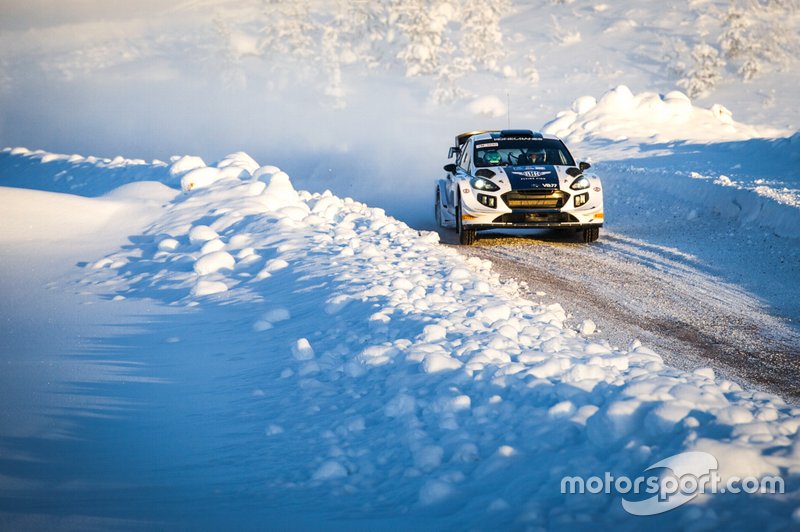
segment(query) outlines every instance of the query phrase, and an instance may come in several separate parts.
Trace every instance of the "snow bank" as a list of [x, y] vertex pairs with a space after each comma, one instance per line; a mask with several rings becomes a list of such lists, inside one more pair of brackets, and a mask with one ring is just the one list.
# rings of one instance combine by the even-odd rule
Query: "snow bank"
[[[248, 178], [259, 169], [259, 165], [248, 155], [242, 152], [236, 152], [209, 166], [198, 156], [173, 156], [170, 164], [155, 160], [149, 163], [140, 159], [129, 159], [119, 156], [112, 159], [48, 153], [41, 150], [30, 150], [24, 147], [6, 148], [0, 151], [0, 186], [8, 186], [69, 193], [92, 197], [103, 195], [126, 184], [142, 181], [157, 181], [174, 188], [181, 187], [184, 191], [207, 186], [218, 180], [230, 178]], [[267, 173], [274, 167], [267, 167]]]
[[[585, 322], [582, 335], [564, 325], [565, 313], [559, 305], [544, 306], [521, 297], [514, 282], [502, 282], [486, 260], [465, 259], [452, 249], [440, 246], [436, 234], [416, 231], [379, 210], [348, 199], [294, 190], [289, 177], [278, 169], [254, 170], [245, 157], [237, 159], [229, 176], [189, 190], [132, 246], [107, 256], [109, 267], [91, 272], [80, 284], [105, 294], [157, 298], [174, 305], [240, 312], [226, 336], [265, 354], [284, 368], [274, 378], [305, 412], [325, 414], [312, 424], [291, 412], [270, 412], [266, 436], [274, 443], [292, 434], [308, 448], [296, 463], [286, 458], [287, 479], [275, 481], [286, 491], [328, 487], [339, 495], [380, 491], [382, 508], [435, 507], [448, 503], [480, 529], [497, 523], [487, 509], [504, 514], [504, 522], [545, 527], [563, 523], [566, 515], [615, 525], [626, 521], [617, 496], [579, 497], [559, 494], [563, 475], [603, 475], [603, 471], [637, 473], [663, 458], [691, 449], [712, 452], [724, 463], [725, 475], [798, 470], [800, 412], [774, 396], [748, 391], [705, 370], [689, 373], [666, 367], [659, 356], [636, 341], [621, 349], [592, 336], [593, 325]], [[709, 526], [776, 519], [773, 505], [741, 504], [744, 499], [706, 495], [700, 512], [681, 514], [681, 523]], [[787, 520], [792, 506], [786, 501], [777, 519]], [[369, 517], [375, 507], [358, 503], [358, 511]], [[207, 253], [208, 242], [221, 247]], [[613, 98], [629, 99], [619, 90]], [[220, 341], [218, 331], [207, 341]], [[288, 449], [273, 451], [282, 458]]]
[[[694, 106], [685, 94], [675, 91], [662, 95], [646, 92], [635, 95], [625, 86], [618, 86], [597, 100], [590, 95], [575, 99], [570, 109], [561, 112], [543, 127], [545, 131], [562, 137], [576, 149], [591, 152], [601, 159], [624, 158], [623, 171], [641, 174], [641, 185], [679, 199], [684, 204], [694, 206], [693, 216], [718, 215], [742, 225], [755, 224], [783, 237], [797, 238], [796, 228], [800, 220], [800, 186], [794, 168], [800, 158], [800, 134], [736, 122], [730, 110], [718, 104], [705, 109]], [[603, 166], [610, 177], [621, 162]]]
[[149, 163], [140, 159], [129, 159], [118, 156], [114, 158], [99, 158], [90, 156], [55, 154], [42, 151], [18, 147], [0, 149], [0, 186], [27, 188], [56, 192], [61, 192], [93, 197], [103, 195], [125, 184], [140, 181], [156, 181], [175, 187], [178, 183], [177, 178], [170, 174], [170, 166], [156, 159]]
[[663, 95], [652, 92], [644, 92], [634, 95], [627, 86], [621, 85], [605, 93], [598, 101], [592, 96], [584, 96], [575, 100], [570, 109], [559, 112], [554, 119], [544, 125], [543, 130], [560, 137], [569, 143], [577, 143], [589, 140], [632, 141], [636, 142], [659, 143], [680, 141], [701, 142], [715, 142], [787, 135], [792, 132], [770, 128], [747, 125], [734, 121], [732, 112], [716, 103], [707, 110], [693, 105], [690, 99], [683, 92], [673, 91]]

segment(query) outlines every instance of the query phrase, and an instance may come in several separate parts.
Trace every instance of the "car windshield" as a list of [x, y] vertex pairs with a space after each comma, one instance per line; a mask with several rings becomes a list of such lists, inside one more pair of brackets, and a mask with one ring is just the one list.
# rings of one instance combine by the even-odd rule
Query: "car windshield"
[[563, 165], [574, 166], [575, 162], [563, 143], [559, 140], [553, 139], [519, 139], [515, 140], [503, 139], [489, 139], [475, 142], [474, 162], [476, 167], [535, 165]]

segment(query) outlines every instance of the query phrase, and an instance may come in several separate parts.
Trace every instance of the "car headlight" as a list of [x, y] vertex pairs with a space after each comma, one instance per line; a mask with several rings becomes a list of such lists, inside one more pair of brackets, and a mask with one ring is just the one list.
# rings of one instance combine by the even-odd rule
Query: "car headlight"
[[[474, 177], [471, 181], [472, 187], [478, 190], [491, 192], [499, 190], [499, 186], [489, 180], [479, 177]], [[587, 186], [588, 188], [588, 181]]]
[[580, 176], [572, 182], [569, 189], [576, 190], [582, 190], [586, 189], [590, 187], [590, 183], [588, 179], [583, 176]]

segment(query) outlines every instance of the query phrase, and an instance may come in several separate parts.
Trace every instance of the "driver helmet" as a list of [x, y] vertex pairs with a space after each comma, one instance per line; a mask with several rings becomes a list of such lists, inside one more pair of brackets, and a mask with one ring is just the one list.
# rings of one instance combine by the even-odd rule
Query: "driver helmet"
[[540, 164], [545, 162], [545, 152], [543, 151], [537, 151], [529, 154], [530, 159], [533, 164]]
[[489, 166], [498, 166], [501, 162], [501, 158], [500, 154], [496, 151], [490, 151], [485, 154], [483, 158], [485, 163]]

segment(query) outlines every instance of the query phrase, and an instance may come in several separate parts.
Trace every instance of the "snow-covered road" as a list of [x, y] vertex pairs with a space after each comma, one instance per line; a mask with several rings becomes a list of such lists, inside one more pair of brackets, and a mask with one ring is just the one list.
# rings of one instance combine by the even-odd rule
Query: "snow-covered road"
[[614, 345], [624, 345], [634, 337], [659, 352], [670, 365], [688, 370], [709, 365], [733, 380], [744, 381], [795, 401], [800, 393], [797, 357], [800, 335], [788, 324], [770, 313], [768, 308], [742, 289], [699, 270], [691, 259], [678, 250], [657, 246], [616, 233], [605, 233], [600, 243], [590, 246], [563, 241], [563, 235], [546, 233], [526, 238], [496, 234], [481, 240], [476, 247], [459, 249], [464, 254], [490, 260], [495, 270], [506, 276], [525, 282], [531, 289], [530, 297], [548, 302], [559, 301], [572, 316], [570, 322], [579, 329], [584, 320], [592, 320], [598, 327], [597, 335], [606, 338]]

